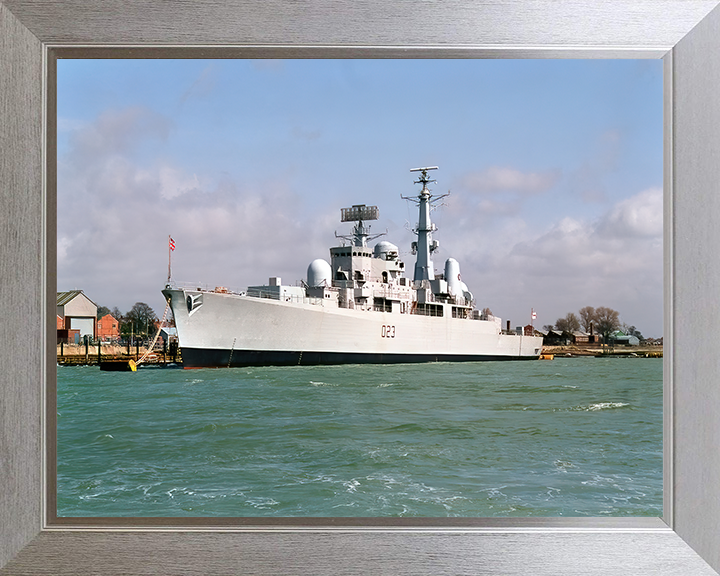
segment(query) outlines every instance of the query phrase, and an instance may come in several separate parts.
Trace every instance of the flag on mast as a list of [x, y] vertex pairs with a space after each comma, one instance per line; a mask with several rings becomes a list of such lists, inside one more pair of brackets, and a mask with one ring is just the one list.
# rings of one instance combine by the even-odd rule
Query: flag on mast
[[533, 308], [532, 310], [531, 308], [531, 319], [534, 320], [537, 318], [537, 315]]
[[168, 239], [169, 237], [168, 248], [168, 277], [167, 282], [170, 283], [171, 277], [171, 254], [175, 249], [175, 243], [171, 236], [169, 234]]

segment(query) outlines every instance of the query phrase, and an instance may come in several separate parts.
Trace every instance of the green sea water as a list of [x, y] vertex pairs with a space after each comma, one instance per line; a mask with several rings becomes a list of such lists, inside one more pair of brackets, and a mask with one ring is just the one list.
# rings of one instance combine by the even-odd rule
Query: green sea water
[[143, 368], [134, 373], [102, 372], [96, 367], [58, 367], [58, 516], [185, 516], [266, 517], [429, 516], [433, 517], [554, 516], [662, 516], [662, 359], [633, 358], [557, 358], [552, 361], [244, 368], [191, 370]]

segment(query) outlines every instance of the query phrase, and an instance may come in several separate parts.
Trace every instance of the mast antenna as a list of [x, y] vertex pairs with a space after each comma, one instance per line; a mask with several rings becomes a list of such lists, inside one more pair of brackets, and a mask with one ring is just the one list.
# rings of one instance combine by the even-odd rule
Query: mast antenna
[[411, 172], [421, 172], [421, 174], [418, 181], [413, 183], [422, 183], [424, 188], [425, 188], [428, 183], [436, 183], [436, 180], [429, 179], [428, 174], [428, 170], [436, 170], [440, 168], [437, 166], [433, 166], [431, 167], [427, 167], [410, 169]]
[[427, 184], [432, 183], [437, 183], [437, 181], [429, 178], [428, 173], [429, 170], [438, 170], [439, 166], [431, 166], [429, 167], [423, 167], [410, 169], [410, 172], [421, 172], [421, 173], [417, 181], [414, 181], [415, 184], [422, 184], [423, 187], [418, 197], [408, 197], [401, 195], [401, 199], [409, 200], [419, 204], [422, 196], [425, 194], [432, 204], [436, 202], [436, 201], [449, 196], [449, 192], [439, 196], [435, 196], [431, 194], [427, 187]]

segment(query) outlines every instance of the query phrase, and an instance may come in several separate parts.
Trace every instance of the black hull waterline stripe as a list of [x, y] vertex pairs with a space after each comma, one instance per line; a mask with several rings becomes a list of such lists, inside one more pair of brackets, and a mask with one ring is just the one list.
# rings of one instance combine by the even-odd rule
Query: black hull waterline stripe
[[417, 354], [354, 353], [344, 352], [280, 351], [262, 351], [182, 348], [182, 359], [184, 368], [266, 366], [321, 365], [356, 364], [368, 363], [373, 364], [421, 363], [434, 362], [469, 362], [486, 361], [537, 360], [539, 355], [522, 356], [502, 355]]

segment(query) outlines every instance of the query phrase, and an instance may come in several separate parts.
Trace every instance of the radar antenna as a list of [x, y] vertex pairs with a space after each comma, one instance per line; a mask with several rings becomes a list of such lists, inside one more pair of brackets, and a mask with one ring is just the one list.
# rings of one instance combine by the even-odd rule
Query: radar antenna
[[369, 235], [370, 226], [364, 226], [363, 221], [376, 220], [379, 218], [379, 211], [377, 206], [368, 206], [361, 204], [346, 208], [341, 208], [341, 222], [358, 222], [353, 228], [353, 235], [339, 235], [335, 233], [336, 238], [340, 238], [349, 241], [354, 246], [363, 247], [367, 247], [367, 241], [385, 235], [386, 232], [373, 235]]
[[429, 180], [427, 172], [430, 170], [436, 170], [440, 168], [437, 166], [431, 166], [433, 167], [415, 168], [409, 170], [412, 172], [421, 172], [419, 180], [413, 183], [422, 183], [425, 188], [427, 183], [436, 183], [436, 180]]

